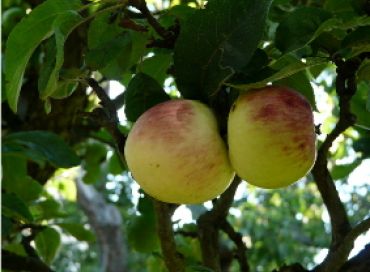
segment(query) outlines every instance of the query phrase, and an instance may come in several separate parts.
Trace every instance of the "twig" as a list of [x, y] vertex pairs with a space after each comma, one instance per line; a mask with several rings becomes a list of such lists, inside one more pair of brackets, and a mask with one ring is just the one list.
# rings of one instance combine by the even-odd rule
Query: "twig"
[[246, 253], [247, 252], [247, 248], [242, 239], [242, 235], [234, 230], [231, 224], [225, 219], [220, 223], [221, 230], [222, 229], [235, 244], [237, 248], [236, 251], [237, 261], [238, 259], [240, 270], [242, 272], [250, 272]]
[[153, 199], [155, 210], [156, 211], [157, 229], [158, 235], [160, 239], [160, 243], [165, 264], [169, 272], [181, 272], [185, 271], [185, 266], [183, 258], [176, 250], [176, 244], [174, 239], [174, 235], [173, 231], [171, 218], [172, 212], [170, 204], [161, 202]]
[[129, 3], [134, 7], [138, 9], [144, 15], [148, 22], [153, 28], [163, 39], [167, 39], [171, 37], [173, 35], [163, 27], [160, 24], [154, 17], [151, 13], [148, 8], [145, 0], [130, 0]]
[[117, 109], [115, 104], [109, 97], [105, 91], [98, 83], [95, 79], [91, 78], [87, 78], [86, 81], [87, 83], [93, 90], [97, 95], [100, 100], [100, 104], [103, 108], [97, 108], [92, 112], [89, 115], [95, 120], [108, 130], [115, 142], [117, 146], [118, 152], [122, 161], [124, 162], [124, 149], [126, 137], [122, 134], [118, 128], [118, 124], [119, 122], [117, 114]]
[[202, 258], [204, 265], [212, 269], [217, 272], [221, 271], [220, 264], [219, 248], [218, 237], [218, 233], [220, 226], [221, 221], [227, 217], [228, 211], [232, 204], [236, 190], [241, 180], [237, 175], [229, 187], [220, 197], [214, 205], [213, 209], [201, 215], [197, 221], [200, 245], [201, 246]]

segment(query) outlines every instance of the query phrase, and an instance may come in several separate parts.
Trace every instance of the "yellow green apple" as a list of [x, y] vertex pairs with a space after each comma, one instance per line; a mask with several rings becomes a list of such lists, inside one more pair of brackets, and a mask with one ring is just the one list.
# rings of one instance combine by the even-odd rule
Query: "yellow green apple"
[[165, 202], [182, 204], [201, 203], [214, 198], [226, 190], [234, 176], [234, 172], [231, 167], [226, 146], [219, 133], [216, 119], [212, 111], [205, 105], [196, 101], [179, 99], [161, 103], [151, 108], [141, 115], [132, 128], [128, 136], [125, 147], [125, 157], [129, 168], [134, 178], [146, 193], [159, 200]]
[[269, 86], [259, 89], [249, 90], [239, 96], [230, 111], [228, 119], [228, 140], [230, 161], [237, 174], [249, 183], [262, 188], [278, 188], [288, 186], [306, 175], [313, 165], [316, 157], [316, 137], [312, 109], [307, 99], [294, 90], [279, 86]]

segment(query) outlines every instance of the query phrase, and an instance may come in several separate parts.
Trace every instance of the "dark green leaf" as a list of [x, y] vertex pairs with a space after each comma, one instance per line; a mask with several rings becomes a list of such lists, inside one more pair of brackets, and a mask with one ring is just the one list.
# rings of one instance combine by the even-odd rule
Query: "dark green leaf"
[[363, 27], [359, 27], [355, 30], [350, 33], [343, 39], [342, 44], [342, 51], [351, 50], [347, 53], [344, 55], [348, 58], [352, 58], [362, 53], [366, 52], [370, 52], [370, 26], [361, 26]]
[[51, 36], [53, 28], [53, 23], [60, 13], [64, 11], [77, 10], [80, 6], [80, 0], [74, 0], [67, 1], [63, 0], [48, 0], [38, 6], [15, 27], [9, 36], [6, 46], [5, 57], [5, 69], [6, 91], [9, 105], [13, 111], [17, 111], [17, 104], [25, 69], [28, 62], [32, 54], [38, 45], [45, 39]]
[[83, 166], [86, 172], [83, 178], [83, 181], [88, 184], [92, 184], [95, 183], [104, 177], [103, 169], [102, 164], [106, 159], [108, 150], [105, 145], [99, 142], [90, 142], [86, 144], [84, 157]]
[[253, 1], [235, 0], [231, 5], [229, 0], [216, 0], [209, 1], [205, 9], [198, 10], [190, 15], [187, 19], [180, 22], [181, 28], [180, 34], [176, 42], [174, 60], [176, 75], [176, 81], [180, 92], [186, 98], [203, 100], [207, 101], [209, 96], [215, 94], [223, 83], [238, 69], [245, 67], [248, 63], [254, 52], [262, 36], [265, 24], [266, 15], [271, 2], [267, 0], [260, 1], [256, 0]]
[[[365, 59], [362, 63], [357, 72], [357, 77], [359, 81], [363, 80], [368, 81], [370, 82], [370, 59]], [[369, 108], [370, 110], [370, 107], [368, 107]]]
[[150, 108], [159, 103], [166, 101], [170, 99], [168, 95], [164, 92], [163, 88], [159, 85], [157, 81], [145, 74], [139, 73], [131, 80], [129, 84], [125, 93], [125, 100], [126, 104], [125, 109], [125, 113], [129, 121], [136, 121], [138, 117]]
[[82, 224], [74, 223], [58, 223], [57, 225], [61, 227], [61, 228], [69, 233], [77, 239], [81, 241], [86, 241], [91, 242], [95, 240], [95, 236], [94, 235], [91, 231], [86, 229]]
[[304, 62], [293, 58], [289, 54], [283, 56], [275, 62], [268, 66], [269, 70], [265, 77], [260, 78], [262, 73], [261, 72], [253, 79], [257, 79], [257, 81], [248, 82], [244, 83], [228, 83], [228, 85], [237, 89], [244, 90], [254, 88], [258, 88], [266, 86], [267, 84], [271, 82], [273, 83], [277, 81], [291, 76], [308, 68], [328, 63], [325, 59], [321, 58], [307, 58]]
[[319, 8], [309, 7], [303, 7], [297, 9], [289, 14], [279, 25], [276, 31], [276, 36], [275, 41], [277, 48], [281, 51], [285, 53], [301, 48], [308, 44], [311, 41], [319, 27], [327, 20], [331, 17], [329, 12]]
[[361, 84], [358, 84], [358, 86], [356, 94], [352, 97], [351, 102], [351, 110], [356, 116], [356, 124], [362, 127], [370, 130], [370, 112], [367, 108], [368, 99], [369, 91], [370, 91], [369, 86], [366, 82], [362, 82]]
[[129, 55], [131, 49], [130, 46], [130, 41], [128, 35], [121, 35], [114, 38], [115, 39], [108, 40], [101, 44], [97, 47], [90, 49], [86, 56], [86, 60], [88, 65], [90, 65], [92, 69], [98, 69], [103, 68], [110, 64], [110, 63], [114, 61], [116, 63], [118, 56], [122, 53], [127, 56]]
[[11, 217], [16, 217], [17, 219], [21, 219], [27, 221], [25, 222], [29, 222], [33, 221], [33, 217], [24, 201], [19, 198], [16, 194], [12, 193], [2, 193], [2, 211], [6, 216]]
[[59, 217], [65, 217], [66, 215], [61, 209], [61, 205], [55, 200], [51, 198], [47, 198], [46, 200], [39, 201], [31, 207], [31, 209], [32, 213], [37, 220], [42, 220], [53, 219]]
[[82, 21], [82, 17], [78, 13], [74, 11], [68, 11], [61, 14], [54, 20], [53, 25], [53, 30], [55, 34], [56, 53], [54, 56], [55, 60], [55, 64], [50, 74], [45, 86], [40, 86], [40, 98], [44, 99], [53, 94], [57, 89], [59, 78], [59, 73], [62, 66], [64, 62], [64, 44], [69, 35], [76, 26]]
[[1, 217], [1, 232], [3, 239], [11, 233], [13, 226], [13, 224], [10, 218], [2, 214]]
[[[140, 198], [137, 208], [141, 215], [136, 217], [132, 221], [128, 226], [128, 241], [132, 247], [136, 250], [140, 252], [147, 253], [152, 252], [157, 249], [158, 249], [159, 243], [158, 237], [156, 231], [156, 222], [153, 204], [152, 200], [146, 195]], [[145, 233], [145, 235], [142, 234]]]
[[10, 142], [20, 144], [41, 155], [46, 159], [52, 164], [57, 167], [67, 168], [75, 166], [79, 164], [80, 160], [72, 149], [66, 145], [64, 141], [57, 135], [53, 133], [45, 131], [29, 131], [27, 132], [20, 132], [11, 134], [7, 136], [5, 140]]
[[362, 160], [355, 160], [353, 163], [340, 165], [335, 165], [331, 171], [331, 175], [334, 180], [343, 179], [348, 177], [354, 169], [361, 164]]
[[88, 44], [89, 50], [87, 54], [87, 63], [94, 69], [98, 69], [104, 75], [119, 80], [122, 78], [124, 72], [137, 62], [147, 49], [145, 48], [147, 38], [145, 34], [133, 31], [126, 31], [115, 22], [110, 22], [110, 13], [103, 13], [95, 18], [90, 25], [88, 33]]
[[[27, 203], [38, 198], [44, 188], [36, 181], [30, 177], [27, 173], [27, 162], [25, 158], [15, 153], [12, 155], [3, 155], [2, 162], [3, 169], [3, 173], [2, 188], [9, 192], [14, 193]], [[24, 189], [27, 188], [27, 190]]]
[[172, 56], [168, 53], [169, 54], [159, 53], [161, 54], [157, 54], [152, 57], [146, 59], [138, 66], [138, 70], [142, 73], [146, 74], [153, 78], [161, 85], [163, 85], [164, 81], [168, 76], [167, 71], [172, 61]]
[[295, 90], [305, 96], [308, 101], [310, 102], [311, 106], [314, 110], [316, 110], [316, 106], [314, 92], [309, 80], [305, 71], [301, 71], [289, 77], [276, 81], [275, 84], [285, 86], [287, 86]]
[[49, 264], [52, 262], [56, 255], [58, 250], [61, 243], [61, 240], [59, 232], [52, 228], [48, 227], [46, 227], [46, 228], [39, 232], [36, 237], [35, 239], [35, 243], [37, 251], [38, 252], [45, 263]]

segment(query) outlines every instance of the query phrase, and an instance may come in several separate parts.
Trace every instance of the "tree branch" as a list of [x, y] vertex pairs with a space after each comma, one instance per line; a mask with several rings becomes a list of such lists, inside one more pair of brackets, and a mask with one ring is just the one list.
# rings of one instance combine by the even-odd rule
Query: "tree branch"
[[[361, 62], [357, 60], [350, 60], [344, 61], [336, 58], [335, 62], [337, 67], [336, 91], [339, 98], [339, 119], [333, 131], [329, 134], [321, 145], [318, 151], [318, 156], [312, 171], [316, 183], [325, 205], [328, 211], [330, 218], [332, 230], [332, 239], [327, 258], [321, 264], [316, 267], [314, 271], [326, 272], [331, 271], [336, 271], [346, 260], [350, 251], [353, 246], [353, 241], [346, 241], [347, 237], [352, 231], [346, 211], [337, 191], [335, 185], [327, 167], [327, 158], [329, 150], [333, 142], [338, 136], [355, 123], [355, 117], [350, 110], [350, 100], [355, 93], [357, 88], [356, 83], [356, 72]], [[335, 261], [332, 260], [335, 255]]]
[[89, 117], [98, 122], [105, 128], [106, 128], [111, 135], [116, 144], [118, 152], [123, 163], [125, 161], [124, 156], [124, 149], [126, 138], [120, 131], [118, 127], [119, 122], [117, 114], [117, 109], [114, 101], [111, 100], [104, 89], [100, 86], [96, 80], [92, 78], [87, 78], [86, 81], [87, 83], [93, 90], [97, 95], [101, 102], [100, 101], [101, 108], [97, 108], [92, 111], [94, 112], [89, 113]]
[[349, 60], [345, 62], [341, 60], [336, 60], [337, 68], [336, 90], [339, 98], [339, 108], [340, 110], [338, 122], [333, 130], [326, 138], [319, 148], [316, 162], [312, 171], [314, 178], [330, 217], [332, 229], [332, 239], [330, 248], [335, 249], [350, 229], [350, 224], [343, 204], [340, 199], [331, 176], [327, 167], [327, 158], [329, 149], [336, 138], [348, 128], [354, 124], [355, 120], [354, 116], [350, 110], [350, 101], [356, 90], [355, 74], [359, 64], [357, 61]]
[[242, 235], [234, 230], [231, 224], [225, 219], [220, 223], [220, 228], [227, 234], [229, 238], [233, 241], [237, 248], [236, 251], [237, 261], [238, 259], [240, 270], [242, 272], [250, 272], [246, 253], [247, 252], [247, 248], [242, 239]]
[[367, 271], [367, 270], [370, 266], [370, 244], [367, 244], [357, 255], [353, 257], [349, 260], [340, 268], [339, 272], [362, 272]]
[[14, 271], [21, 271], [42, 272], [54, 272], [54, 271], [38, 258], [22, 256], [16, 254], [6, 250], [2, 249], [2, 268]]
[[176, 246], [171, 218], [172, 212], [170, 204], [158, 201], [153, 199], [155, 210], [156, 211], [157, 229], [158, 235], [160, 239], [160, 243], [163, 257], [167, 268], [170, 272], [181, 272], [185, 271], [185, 266], [183, 258], [176, 250]]
[[173, 35], [163, 27], [160, 24], [154, 17], [151, 13], [148, 8], [145, 0], [130, 0], [129, 2], [131, 5], [139, 10], [147, 20], [148, 22], [153, 28], [163, 39], [167, 39]]
[[213, 209], [201, 215], [197, 220], [200, 245], [201, 247], [203, 264], [217, 272], [221, 271], [220, 262], [219, 250], [218, 231], [220, 227], [220, 222], [227, 217], [228, 211], [232, 204], [236, 190], [241, 181], [241, 179], [237, 176], [235, 176], [234, 180], [229, 187], [220, 197], [214, 205]]
[[91, 225], [96, 234], [99, 243], [100, 251], [100, 271], [115, 272], [119, 272], [126, 271], [126, 264], [127, 250], [125, 246], [122, 229], [122, 220], [121, 215], [117, 207], [106, 202], [102, 196], [93, 186], [84, 184], [79, 176], [76, 180], [77, 194], [77, 201], [88, 218]]
[[370, 228], [370, 218], [367, 218], [351, 229], [348, 233], [343, 239], [340, 245], [334, 250], [330, 250], [326, 258], [314, 271], [337, 271], [343, 266], [347, 259], [347, 258], [353, 247], [354, 241], [357, 237], [366, 231]]

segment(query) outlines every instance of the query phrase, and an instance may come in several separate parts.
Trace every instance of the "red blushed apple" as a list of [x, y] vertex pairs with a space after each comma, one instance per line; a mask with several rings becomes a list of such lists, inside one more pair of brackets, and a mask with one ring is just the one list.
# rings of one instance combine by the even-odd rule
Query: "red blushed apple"
[[316, 138], [312, 110], [308, 101], [299, 93], [286, 87], [274, 86], [269, 86], [264, 88], [248, 91], [241, 95], [233, 105], [229, 115], [228, 124], [228, 136], [229, 154], [231, 163], [237, 174], [251, 184], [264, 188], [277, 188], [286, 186], [293, 183], [307, 174], [313, 166], [316, 156]]
[[215, 117], [210, 109], [202, 103], [189, 100], [172, 100], [154, 106], [143, 114], [134, 125], [128, 136], [125, 147], [125, 155], [128, 166], [134, 178], [145, 192], [157, 199], [164, 202], [183, 204], [200, 203], [213, 199], [226, 190], [234, 176], [234, 172], [230, 166], [227, 149], [219, 133]]

